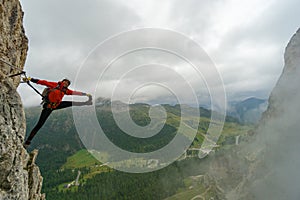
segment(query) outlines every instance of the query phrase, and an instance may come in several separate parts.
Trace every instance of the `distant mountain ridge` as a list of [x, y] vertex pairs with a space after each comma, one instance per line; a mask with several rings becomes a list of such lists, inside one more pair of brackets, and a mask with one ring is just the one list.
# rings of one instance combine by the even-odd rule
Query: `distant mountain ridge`
[[257, 124], [261, 118], [263, 112], [267, 109], [268, 103], [267, 99], [260, 99], [255, 97], [251, 97], [244, 100], [236, 102], [230, 102], [227, 114], [234, 117], [238, 119], [240, 123], [249, 124]]

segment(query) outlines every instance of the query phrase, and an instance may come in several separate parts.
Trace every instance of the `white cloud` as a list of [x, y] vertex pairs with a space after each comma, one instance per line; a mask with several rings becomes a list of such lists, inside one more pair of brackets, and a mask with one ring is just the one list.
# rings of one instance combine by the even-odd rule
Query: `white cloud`
[[[199, 43], [214, 61], [222, 76], [230, 99], [243, 97], [248, 94], [252, 96], [259, 95], [266, 98], [280, 74], [283, 66], [283, 52], [288, 40], [299, 26], [298, 20], [300, 3], [296, 0], [281, 1], [277, 0], [271, 0], [263, 2], [258, 0], [249, 1], [227, 0], [204, 1], [192, 0], [187, 1], [177, 0], [168, 0], [164, 1], [152, 0], [141, 1], [137, 0], [125, 1], [116, 0], [110, 1], [106, 0], [98, 1], [47, 0], [43, 1], [33, 0], [31, 1], [22, 1], [23, 9], [25, 13], [25, 29], [30, 41], [26, 69], [28, 73], [39, 78], [58, 80], [64, 77], [74, 79], [81, 64], [92, 48], [111, 35], [137, 27], [157, 27], [175, 30], [181, 32]], [[200, 84], [201, 80], [193, 77], [191, 71], [177, 62], [176, 66], [170, 59], [168, 64], [172, 65], [173, 69], [189, 78], [194, 85]], [[89, 91], [89, 85], [96, 84], [98, 80], [91, 80], [89, 73], [80, 75], [82, 82], [76, 89]], [[31, 101], [36, 101], [35, 99], [27, 100], [30, 95], [26, 89], [19, 89], [26, 105]], [[114, 75], [120, 68], [115, 68], [108, 77], [107, 84], [116, 81]], [[140, 55], [138, 63], [149, 61], [145, 55]], [[121, 61], [120, 66], [125, 66], [131, 62], [129, 58]], [[151, 54], [154, 60], [158, 62], [164, 62], [155, 54]], [[141, 79], [148, 76], [140, 73], [137, 77]], [[124, 85], [125, 89], [131, 85]], [[161, 90], [156, 93], [161, 95]], [[161, 77], [161, 81], [167, 78]], [[152, 87], [150, 92], [154, 93]], [[100, 67], [99, 63], [96, 68]]]

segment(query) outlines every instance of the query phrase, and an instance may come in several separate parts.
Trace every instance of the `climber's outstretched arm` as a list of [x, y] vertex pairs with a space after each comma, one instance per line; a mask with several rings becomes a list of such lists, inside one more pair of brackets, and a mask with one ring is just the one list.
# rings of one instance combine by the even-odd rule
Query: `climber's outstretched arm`
[[48, 87], [53, 88], [57, 86], [57, 82], [52, 82], [45, 80], [35, 79], [37, 78], [26, 77], [28, 78], [24, 78], [23, 81], [26, 82], [30, 81], [37, 84], [43, 85]]

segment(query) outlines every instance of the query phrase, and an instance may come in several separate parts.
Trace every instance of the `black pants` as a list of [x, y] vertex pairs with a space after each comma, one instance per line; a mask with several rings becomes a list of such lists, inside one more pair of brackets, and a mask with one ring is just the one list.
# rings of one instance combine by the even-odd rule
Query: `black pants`
[[42, 126], [43, 126], [47, 119], [49, 117], [53, 110], [57, 110], [73, 106], [80, 106], [87, 105], [86, 102], [78, 102], [66, 101], [62, 101], [57, 108], [53, 109], [49, 108], [47, 108], [47, 104], [45, 104], [43, 105], [43, 109], [42, 111], [38, 122], [31, 132], [25, 143], [26, 144], [30, 144], [32, 140]]

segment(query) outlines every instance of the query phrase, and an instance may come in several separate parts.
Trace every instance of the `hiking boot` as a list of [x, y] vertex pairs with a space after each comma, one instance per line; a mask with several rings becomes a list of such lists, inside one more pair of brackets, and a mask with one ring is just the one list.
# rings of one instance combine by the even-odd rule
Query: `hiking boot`
[[85, 103], [85, 105], [92, 105], [93, 104], [92, 100], [92, 96], [90, 95], [89, 94], [88, 99]]

